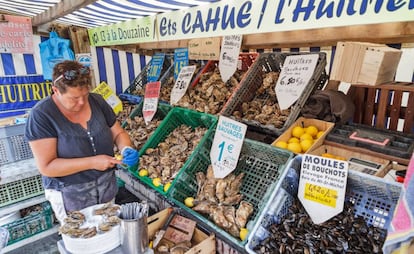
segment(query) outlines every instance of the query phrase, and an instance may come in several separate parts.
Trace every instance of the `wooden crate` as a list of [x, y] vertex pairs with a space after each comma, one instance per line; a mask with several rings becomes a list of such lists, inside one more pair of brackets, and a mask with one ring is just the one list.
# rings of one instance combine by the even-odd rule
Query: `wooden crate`
[[394, 81], [394, 77], [401, 57], [402, 51], [387, 46], [381, 47], [371, 47], [369, 46], [365, 48], [365, 53], [359, 74], [357, 79], [357, 83], [361, 83], [365, 84], [376, 85], [382, 84], [388, 82]]
[[373, 156], [366, 154], [357, 152], [343, 148], [338, 147], [330, 145], [323, 144], [320, 146], [316, 147], [307, 153], [310, 154], [320, 156], [323, 154], [331, 154], [331, 155], [343, 157], [345, 160], [349, 160], [351, 158], [355, 158], [360, 159], [366, 161], [374, 162], [382, 165], [374, 176], [383, 177], [388, 173], [390, 169], [389, 165], [390, 161], [382, 158]]
[[[379, 129], [386, 129], [405, 132], [404, 133], [414, 133], [414, 83], [406, 83], [399, 82], [395, 83], [389, 83], [373, 87], [369, 85], [357, 85], [353, 84], [347, 94], [352, 97], [356, 108], [353, 120], [354, 123], [359, 123], [375, 127]], [[403, 100], [407, 101], [407, 105], [402, 105]]]
[[292, 137], [291, 133], [293, 128], [296, 126], [306, 127], [312, 125], [313, 125], [318, 128], [319, 131], [324, 131], [324, 134], [316, 140], [308, 150], [309, 151], [323, 144], [325, 138], [329, 132], [334, 126], [335, 124], [330, 122], [322, 121], [322, 120], [299, 117], [294, 123], [275, 140], [271, 145], [276, 146], [276, 143], [280, 141], [284, 141], [286, 142]]
[[[191, 241], [193, 247], [184, 254], [216, 254], [216, 242], [214, 234], [208, 235], [196, 227]], [[153, 240], [157, 231], [159, 231], [167, 222], [169, 216], [173, 211], [174, 208], [167, 208], [147, 218], [148, 228], [148, 236], [150, 240]]]
[[338, 80], [350, 83], [362, 83], [372, 85], [376, 85], [393, 81], [402, 52], [401, 50], [395, 49], [382, 44], [378, 44], [363, 42], [338, 42], [336, 48], [335, 56], [330, 75], [330, 80]]

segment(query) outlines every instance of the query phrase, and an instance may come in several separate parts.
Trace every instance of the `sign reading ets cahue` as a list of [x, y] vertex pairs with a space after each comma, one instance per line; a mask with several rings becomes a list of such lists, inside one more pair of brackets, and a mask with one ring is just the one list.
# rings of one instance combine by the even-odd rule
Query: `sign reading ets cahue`
[[33, 53], [33, 33], [32, 29], [31, 18], [25, 17], [21, 17], [8, 15], [4, 15], [6, 22], [0, 22], [0, 53]]

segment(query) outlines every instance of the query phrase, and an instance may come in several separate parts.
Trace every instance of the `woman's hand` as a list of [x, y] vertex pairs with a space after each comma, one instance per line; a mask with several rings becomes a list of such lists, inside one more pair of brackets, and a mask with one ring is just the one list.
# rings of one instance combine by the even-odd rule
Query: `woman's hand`
[[113, 157], [106, 155], [97, 155], [93, 157], [94, 159], [94, 166], [93, 168], [100, 171], [104, 171], [108, 169], [108, 168], [112, 168], [118, 164], [122, 164], [122, 160], [118, 160]]

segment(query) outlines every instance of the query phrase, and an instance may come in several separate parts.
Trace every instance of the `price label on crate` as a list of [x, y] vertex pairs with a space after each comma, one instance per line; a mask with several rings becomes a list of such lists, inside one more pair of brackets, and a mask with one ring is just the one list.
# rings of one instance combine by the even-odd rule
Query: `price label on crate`
[[343, 211], [348, 173], [348, 163], [345, 161], [305, 154], [304, 153], [302, 161], [300, 178], [299, 182], [298, 197], [302, 204], [314, 223], [317, 224], [323, 223]]
[[188, 48], [180, 48], [174, 50], [174, 80], [177, 80], [180, 72], [182, 68], [189, 65], [189, 59], [188, 52]]
[[275, 90], [279, 105], [281, 110], [287, 109], [299, 99], [310, 80], [314, 72], [319, 56], [318, 54], [311, 54], [305, 55], [293, 55], [287, 56], [285, 60], [280, 74], [278, 79], [276, 83]]
[[145, 93], [144, 97], [143, 108], [142, 110], [145, 123], [148, 124], [152, 119], [155, 115], [157, 110], [161, 84], [158, 80], [157, 82], [153, 82], [145, 84]]
[[242, 39], [242, 35], [229, 35], [223, 37], [220, 54], [219, 68], [222, 79], [223, 82], [227, 82], [232, 76], [236, 70], [238, 63], [239, 56]]
[[170, 97], [170, 104], [173, 105], [177, 103], [182, 97], [185, 94], [190, 83], [195, 70], [196, 70], [196, 65], [191, 65], [193, 66], [186, 66], [182, 68], [175, 83], [173, 88], [172, 89]]
[[245, 134], [247, 129], [246, 125], [226, 117], [220, 115], [214, 138], [210, 153], [210, 157], [214, 173], [215, 178], [223, 178], [232, 172], [236, 167], [243, 143]]
[[152, 58], [147, 80], [149, 81], [147, 82], [154, 82], [158, 80], [159, 80], [163, 66], [165, 57], [165, 53], [156, 53]]

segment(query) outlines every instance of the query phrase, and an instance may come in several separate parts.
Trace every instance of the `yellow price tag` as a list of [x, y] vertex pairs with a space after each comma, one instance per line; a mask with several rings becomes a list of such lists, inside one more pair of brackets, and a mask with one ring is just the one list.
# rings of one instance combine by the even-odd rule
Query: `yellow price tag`
[[100, 85], [95, 88], [92, 92], [100, 94], [107, 102], [112, 108], [114, 110], [115, 114], [117, 114], [122, 111], [123, 107], [122, 105], [122, 101], [118, 98], [114, 92], [106, 82], [101, 82]]
[[324, 205], [330, 206], [334, 208], [336, 207], [336, 201], [338, 197], [337, 191], [335, 190], [324, 187], [318, 185], [307, 183], [305, 185], [304, 194], [304, 198]]

